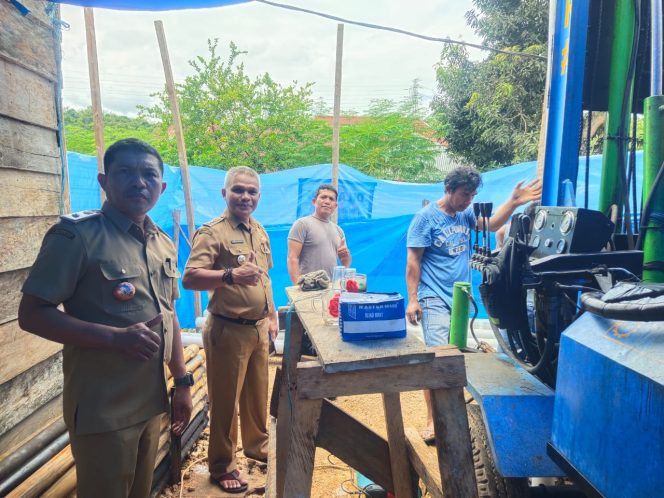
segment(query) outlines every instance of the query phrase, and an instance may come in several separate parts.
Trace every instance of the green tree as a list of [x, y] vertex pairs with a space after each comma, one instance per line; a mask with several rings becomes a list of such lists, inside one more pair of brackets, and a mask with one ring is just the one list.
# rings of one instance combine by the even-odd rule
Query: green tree
[[[189, 62], [195, 73], [186, 78], [183, 84], [177, 85], [177, 91], [189, 163], [226, 168], [238, 165], [250, 166], [261, 172], [274, 171], [292, 167], [329, 161], [326, 143], [328, 127], [324, 122], [316, 121], [311, 111], [313, 106], [311, 84], [298, 85], [297, 82], [284, 86], [277, 83], [266, 73], [252, 80], [244, 71], [244, 65], [238, 62], [239, 56], [245, 53], [238, 50], [234, 43], [230, 43], [230, 53], [225, 62], [217, 52], [217, 41], [208, 41], [209, 58], [199, 57]], [[140, 107], [140, 115], [159, 122], [159, 145], [167, 162], [177, 163], [177, 149], [174, 135], [170, 132], [172, 120], [167, 92], [157, 93], [158, 103], [149, 107]]]
[[375, 177], [407, 181], [424, 182], [441, 181], [441, 174], [434, 166], [434, 158], [440, 149], [432, 138], [434, 134], [429, 128], [419, 110], [419, 97], [411, 92], [411, 97], [399, 105], [390, 100], [373, 100], [366, 115], [353, 124], [341, 127], [340, 161], [357, 167], [367, 174]]
[[[546, 66], [546, 61], [538, 58], [507, 55], [502, 53], [492, 54], [480, 62], [471, 61], [466, 48], [449, 45], [443, 49], [437, 70], [438, 92], [432, 103], [433, 116], [439, 133], [447, 140], [450, 154], [485, 169], [516, 162], [535, 159], [537, 152]], [[466, 19], [485, 44], [494, 48], [533, 55], [546, 55], [547, 23], [548, 8], [546, 0], [472, 0], [475, 8], [466, 14]]]
[[[65, 132], [68, 150], [90, 155], [96, 154], [93, 117], [91, 107], [81, 110], [65, 109], [64, 114]], [[135, 137], [150, 143], [155, 142], [155, 125], [141, 118], [136, 118], [105, 112], [103, 116], [104, 124], [104, 141], [107, 146], [116, 141], [124, 138]]]
[[[279, 85], [266, 73], [252, 80], [247, 76], [239, 59], [244, 53], [231, 43], [228, 59], [224, 60], [217, 54], [217, 44], [210, 41], [208, 57], [198, 57], [190, 63], [194, 71], [177, 89], [189, 164], [227, 169], [236, 165], [250, 165], [260, 172], [276, 171], [299, 166], [332, 162], [332, 129], [328, 121], [320, 118], [330, 113], [323, 100], [313, 101], [310, 84]], [[433, 138], [435, 132], [425, 121], [419, 93], [419, 82], [414, 81], [409, 97], [402, 102], [373, 101], [366, 115], [355, 115], [356, 119], [341, 128], [340, 161], [378, 178], [419, 182], [439, 181], [441, 176], [434, 166], [434, 160], [440, 149]], [[168, 164], [178, 164], [178, 154], [167, 92], [159, 92], [155, 106], [139, 107], [139, 118], [105, 114], [105, 135], [107, 144], [120, 138], [135, 136], [153, 144]], [[81, 111], [67, 110], [65, 115], [68, 150], [91, 154], [95, 153], [92, 113], [88, 109]]]

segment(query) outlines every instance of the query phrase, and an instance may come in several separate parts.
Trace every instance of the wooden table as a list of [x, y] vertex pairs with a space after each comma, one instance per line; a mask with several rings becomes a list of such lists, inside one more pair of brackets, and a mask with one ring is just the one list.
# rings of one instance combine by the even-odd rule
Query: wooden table
[[[417, 478], [408, 456], [404, 431], [399, 393], [405, 391], [431, 389], [439, 468], [445, 497], [469, 498], [477, 496], [477, 491], [463, 390], [466, 380], [463, 354], [453, 347], [428, 349], [416, 337], [348, 343], [342, 341], [337, 325], [326, 325], [321, 315], [321, 292], [303, 292], [294, 286], [286, 290], [293, 309], [288, 314], [282, 367], [275, 381], [271, 406], [272, 424], [267, 496], [297, 498], [310, 496], [316, 445], [324, 448], [373, 481], [395, 494], [397, 498], [415, 498]], [[324, 398], [371, 393], [382, 393], [388, 436], [387, 441]], [[306, 330], [319, 356], [313, 361], [300, 362], [300, 347], [304, 330]]]

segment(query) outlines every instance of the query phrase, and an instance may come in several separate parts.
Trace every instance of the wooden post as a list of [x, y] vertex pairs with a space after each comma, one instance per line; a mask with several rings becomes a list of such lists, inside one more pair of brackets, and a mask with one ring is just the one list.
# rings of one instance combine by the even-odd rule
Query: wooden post
[[[154, 22], [159, 45], [166, 80], [167, 90], [171, 106], [172, 115], [175, 132], [182, 178], [189, 240], [192, 241], [195, 231], [195, 226], [194, 215], [191, 192], [191, 188], [185, 144], [179, 109], [172, 70], [162, 21], [156, 20]], [[194, 310], [197, 317], [202, 315], [200, 296], [199, 291], [194, 291]]]
[[[332, 152], [332, 184], [338, 190], [339, 163], [340, 131], [340, 103], [341, 91], [342, 69], [343, 47], [343, 38], [344, 24], [338, 24], [337, 29], [336, 59], [335, 70], [334, 106], [333, 115], [333, 129]], [[337, 222], [337, 210], [332, 214], [332, 221]]]
[[[93, 8], [87, 7], [84, 10], [84, 14], [86, 33], [86, 39], [92, 107], [92, 113], [95, 132], [95, 136], [96, 154], [99, 173], [103, 173], [103, 156], [105, 151], [103, 113], [101, 101], [101, 95], [98, 64]], [[105, 192], [100, 187], [100, 198], [102, 205], [105, 199]]]
[[301, 346], [304, 328], [297, 314], [290, 310], [290, 326], [288, 326], [288, 318], [285, 332], [284, 353], [282, 360], [282, 369], [281, 382], [279, 387], [279, 394], [276, 443], [276, 497], [283, 498], [289, 496], [284, 494], [285, 490], [285, 480], [287, 468], [287, 461], [290, 450], [292, 425], [292, 408], [293, 400], [296, 396], [297, 364], [301, 356]]
[[309, 497], [311, 493], [312, 478], [314, 466], [316, 443], [323, 399], [307, 400], [299, 399], [293, 402], [292, 417], [290, 432], [290, 447], [286, 459], [286, 470], [283, 497]]
[[385, 393], [382, 395], [387, 429], [390, 461], [394, 486], [394, 490], [396, 498], [413, 498], [417, 496], [413, 486], [411, 470], [407, 450], [399, 393]]
[[176, 208], [173, 212], [173, 220], [174, 224], [173, 239], [175, 250], [176, 256], [176, 260], [175, 262], [177, 266], [179, 251], [179, 247], [180, 225], [180, 210]]
[[466, 408], [462, 387], [450, 389], [435, 389], [431, 390], [434, 420], [435, 438], [443, 495], [452, 497], [477, 498], [478, 494]]

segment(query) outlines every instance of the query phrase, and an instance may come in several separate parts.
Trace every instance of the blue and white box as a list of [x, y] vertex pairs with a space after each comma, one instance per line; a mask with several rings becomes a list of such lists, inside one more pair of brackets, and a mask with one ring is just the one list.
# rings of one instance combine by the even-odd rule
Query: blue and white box
[[342, 292], [340, 299], [340, 316], [339, 321], [342, 340], [347, 341], [355, 341], [371, 339], [402, 338], [406, 337], [406, 326], [404, 298], [398, 293], [360, 293]]

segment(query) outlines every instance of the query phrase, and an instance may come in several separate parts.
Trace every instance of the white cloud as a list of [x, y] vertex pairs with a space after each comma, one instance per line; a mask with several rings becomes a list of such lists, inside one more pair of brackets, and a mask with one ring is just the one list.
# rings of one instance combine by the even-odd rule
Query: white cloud
[[[95, 9], [95, 18], [103, 107], [114, 112], [133, 114], [137, 105], [151, 102], [149, 95], [163, 88], [164, 76], [153, 21], [159, 19], [163, 20], [175, 79], [180, 82], [192, 71], [187, 61], [199, 55], [207, 55], [207, 38], [219, 38], [219, 46], [224, 55], [231, 40], [241, 49], [250, 52], [242, 60], [250, 77], [267, 72], [278, 82], [286, 84], [296, 80], [300, 83], [314, 82], [314, 97], [323, 99], [331, 107], [333, 100], [336, 30], [336, 21], [253, 2], [211, 9], [158, 12], [132, 12]], [[361, 110], [374, 98], [404, 98], [414, 78], [420, 79], [425, 96], [435, 92], [434, 66], [438, 59], [442, 45], [401, 35], [346, 24], [344, 34], [342, 108]], [[471, 0], [284, 0], [285, 3], [359, 21], [399, 28], [433, 36], [446, 36], [472, 41], [478, 40], [465, 23], [464, 14], [471, 6]], [[63, 36], [64, 101], [67, 106], [88, 106], [90, 102], [83, 8], [63, 5], [61, 17], [72, 26]]]

